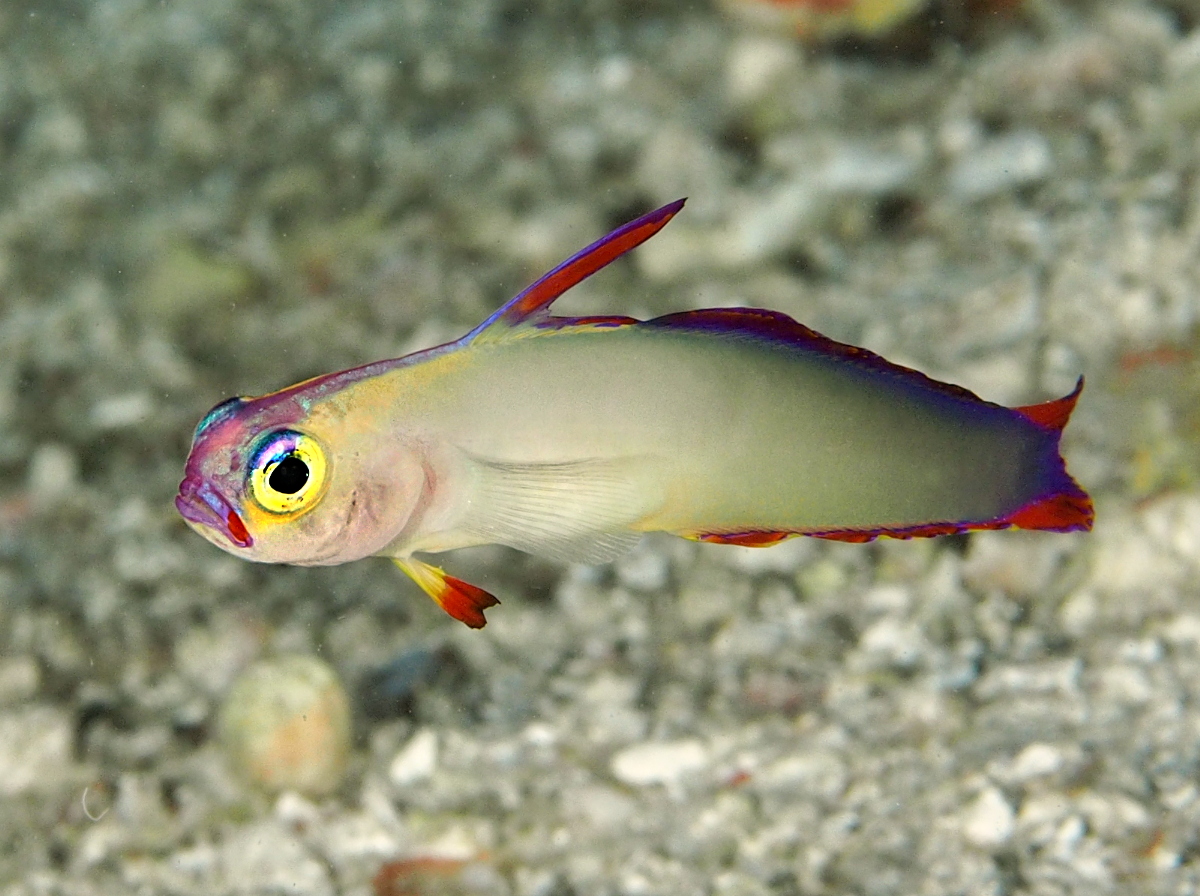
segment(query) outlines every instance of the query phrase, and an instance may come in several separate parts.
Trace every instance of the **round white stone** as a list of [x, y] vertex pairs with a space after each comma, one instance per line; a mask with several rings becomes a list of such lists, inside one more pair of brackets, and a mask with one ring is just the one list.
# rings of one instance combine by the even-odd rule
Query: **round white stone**
[[966, 812], [963, 819], [963, 834], [966, 840], [975, 846], [984, 849], [990, 849], [1000, 846], [1012, 836], [1015, 825], [1015, 813], [998, 789], [990, 787], [981, 792]]
[[699, 741], [693, 740], [671, 742], [638, 744], [620, 751], [612, 758], [611, 767], [613, 775], [622, 782], [634, 786], [645, 786], [658, 784], [673, 785], [680, 783], [685, 776], [704, 767], [708, 761], [707, 751]]
[[428, 779], [436, 769], [438, 758], [438, 741], [436, 733], [429, 729], [421, 729], [413, 735], [407, 743], [397, 754], [389, 767], [388, 777], [396, 786], [404, 786]]

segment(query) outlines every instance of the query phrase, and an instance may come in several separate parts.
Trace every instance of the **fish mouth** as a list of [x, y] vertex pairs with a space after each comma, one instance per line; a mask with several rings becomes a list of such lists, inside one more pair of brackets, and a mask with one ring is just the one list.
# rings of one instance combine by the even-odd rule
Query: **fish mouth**
[[218, 532], [236, 547], [249, 548], [255, 543], [241, 518], [228, 501], [205, 481], [193, 476], [188, 476], [181, 482], [179, 493], [175, 499], [175, 505], [185, 520]]

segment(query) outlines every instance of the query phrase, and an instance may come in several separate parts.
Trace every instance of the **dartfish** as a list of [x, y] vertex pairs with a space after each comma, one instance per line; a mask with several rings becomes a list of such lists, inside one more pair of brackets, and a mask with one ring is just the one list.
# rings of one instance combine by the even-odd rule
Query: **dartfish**
[[1057, 531], [1088, 530], [1093, 520], [1092, 502], [1066, 471], [1059, 438], [1083, 386], [1052, 402], [1010, 409], [881, 358], [870, 351], [834, 341], [777, 312], [751, 308], [698, 309], [642, 321], [626, 317], [562, 318], [547, 309], [562, 293], [656, 233], [683, 207], [681, 199], [621, 227], [558, 266], [456, 341], [410, 355], [318, 377], [260, 398], [230, 398], [213, 408], [197, 426], [176, 505], [189, 525], [218, 547], [251, 561], [330, 566], [370, 556], [389, 556], [450, 615], [476, 628], [497, 598], [414, 556], [492, 542], [563, 561], [597, 563], [615, 559], [647, 532], [662, 531], [701, 541], [764, 547], [798, 534], [863, 543], [881, 535], [903, 538], [1012, 527]]

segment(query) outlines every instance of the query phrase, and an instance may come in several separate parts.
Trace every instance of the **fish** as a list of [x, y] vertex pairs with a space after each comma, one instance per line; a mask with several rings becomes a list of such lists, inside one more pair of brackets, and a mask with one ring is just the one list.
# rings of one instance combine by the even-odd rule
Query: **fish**
[[1011, 409], [818, 333], [778, 311], [756, 308], [715, 308], [677, 312], [647, 320], [618, 316], [558, 317], [548, 311], [558, 296], [658, 233], [682, 208], [682, 198], [617, 228], [550, 271], [457, 340], [424, 351], [316, 377], [262, 397], [234, 397], [217, 404], [197, 425], [175, 504], [189, 526], [218, 547], [247, 560], [308, 566], [340, 564], [376, 555], [390, 558], [449, 615], [476, 629], [498, 598], [416, 556], [495, 543], [560, 561], [597, 564], [622, 556], [647, 532], [666, 532], [696, 541], [759, 547], [802, 535], [853, 542], [1015, 528], [1061, 532], [1090, 530], [1094, 514], [1091, 499], [1067, 471], [1059, 440], [1083, 388], [1082, 376], [1068, 396]]
[[771, 31], [794, 35], [802, 39], [823, 40], [850, 35], [871, 38], [881, 38], [912, 19], [929, 4], [928, 0], [721, 0], [720, 6], [736, 19], [748, 25]]

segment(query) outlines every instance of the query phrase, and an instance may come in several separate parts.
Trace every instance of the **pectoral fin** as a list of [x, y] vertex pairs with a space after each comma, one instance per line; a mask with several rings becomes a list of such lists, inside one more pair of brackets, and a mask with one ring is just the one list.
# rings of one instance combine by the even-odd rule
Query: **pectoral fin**
[[463, 528], [481, 543], [497, 543], [560, 561], [596, 564], [610, 561], [629, 551], [641, 537], [631, 526], [661, 503], [653, 476], [648, 475], [644, 463], [636, 459], [594, 459], [557, 463], [508, 463], [475, 458], [475, 470], [479, 492]]
[[448, 575], [441, 569], [412, 558], [394, 558], [394, 562], [446, 612], [454, 618], [475, 629], [484, 627], [486, 622], [483, 610], [499, 604], [499, 600], [489, 593], [468, 583]]

